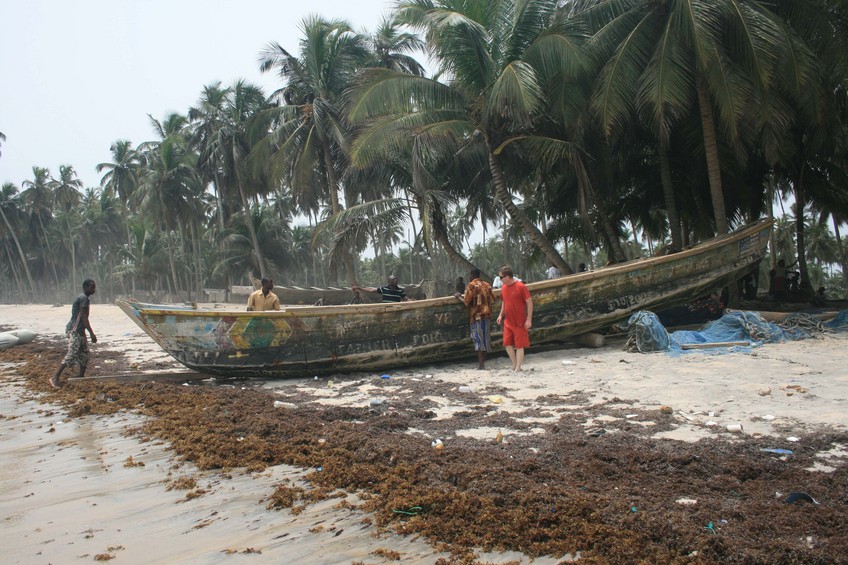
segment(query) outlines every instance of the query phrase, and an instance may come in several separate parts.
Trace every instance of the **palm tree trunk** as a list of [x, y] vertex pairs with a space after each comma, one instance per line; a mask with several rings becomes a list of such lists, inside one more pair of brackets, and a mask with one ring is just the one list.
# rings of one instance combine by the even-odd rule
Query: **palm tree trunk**
[[67, 225], [70, 244], [72, 261], [72, 280], [73, 288], [76, 289], [77, 287], [76, 272], [75, 249], [75, 245], [70, 223], [70, 220], [68, 216], [69, 211], [66, 215], [66, 223]]
[[26, 296], [25, 287], [23, 281], [21, 278], [17, 268], [15, 267], [12, 252], [8, 243], [8, 241], [5, 241], [3, 246], [9, 260], [9, 264], [12, 274], [12, 276], [17, 285], [20, 298], [22, 299]]
[[846, 257], [846, 253], [841, 238], [839, 228], [839, 219], [836, 215], [832, 215], [832, 219], [834, 227], [834, 231], [838, 253], [840, 258], [840, 262], [842, 269], [843, 278], [845, 282], [845, 292], [844, 297], [848, 299], [848, 257]]
[[776, 269], [777, 260], [776, 255], [775, 232], [773, 207], [774, 195], [774, 180], [773, 178], [769, 180], [767, 193], [769, 199], [767, 207], [767, 213], [770, 224], [768, 244], [769, 254], [769, 269]]
[[712, 108], [708, 94], [700, 77], [697, 81], [697, 90], [703, 133], [709, 183], [717, 234], [724, 234], [729, 232], [729, 224], [727, 219], [722, 187], [720, 164], [718, 153], [717, 141]]
[[802, 162], [798, 177], [794, 179], [795, 207], [795, 221], [798, 268], [801, 274], [801, 287], [809, 289], [811, 285], [808, 272], [806, 258], [806, 251], [804, 213], [806, 202], [806, 196], [804, 186], [804, 176], [805, 168]]
[[27, 262], [26, 258], [18, 239], [7, 217], [0, 207], [0, 214], [15, 245], [17, 250], [24, 270], [31, 289], [33, 300], [35, 300], [37, 295], [34, 283]]
[[242, 204], [245, 216], [245, 220], [257, 260], [261, 278], [267, 275], [265, 262], [258, 242], [258, 238], [253, 223], [251, 205], [246, 197], [242, 187], [241, 179], [237, 178], [238, 189]]
[[[329, 148], [326, 144], [323, 144], [322, 151], [327, 176], [328, 188], [332, 206], [333, 216], [341, 212], [341, 207], [338, 196], [338, 188], [332, 161]], [[358, 285], [355, 269], [351, 253], [347, 252], [343, 252], [342, 258], [348, 280], [350, 286]]]
[[489, 162], [495, 188], [496, 196], [511, 218], [524, 232], [530, 239], [544, 254], [549, 262], [555, 266], [564, 274], [569, 274], [573, 272], [559, 253], [550, 242], [520, 209], [514, 203], [508, 191], [502, 169], [494, 152], [490, 147], [488, 152]]
[[605, 206], [598, 201], [595, 205], [598, 209], [598, 214], [600, 217], [601, 223], [604, 230], [604, 235], [607, 242], [613, 258], [616, 263], [622, 263], [627, 261], [626, 255], [623, 249], [617, 232], [611, 222], [607, 213]]
[[659, 152], [660, 162], [661, 180], [669, 225], [669, 229], [672, 242], [672, 251], [679, 251], [683, 249], [681, 233], [681, 226], [676, 204], [674, 191], [671, 174], [671, 168], [668, 150], [665, 143], [660, 143]]
[[[40, 215], [38, 217], [43, 237], [49, 253], [51, 259], [49, 263], [52, 269], [57, 287], [57, 291], [60, 291], [60, 283], [56, 269], [54, 260], [55, 256], [53, 253], [49, 238], [44, 225], [43, 220]], [[76, 291], [76, 289], [72, 289], [72, 293]]]
[[[436, 240], [443, 249], [451, 263], [459, 267], [461, 272], [469, 272], [476, 266], [454, 248], [451, 243], [440, 211], [437, 211], [433, 214], [432, 223], [433, 234]], [[484, 278], [488, 279], [490, 277], [485, 273], [481, 273]]]

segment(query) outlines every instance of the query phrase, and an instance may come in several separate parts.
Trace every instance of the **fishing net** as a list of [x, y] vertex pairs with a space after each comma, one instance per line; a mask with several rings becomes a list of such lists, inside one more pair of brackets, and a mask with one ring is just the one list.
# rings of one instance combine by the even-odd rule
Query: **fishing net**
[[635, 312], [626, 324], [629, 334], [625, 349], [634, 352], [644, 352], [669, 351], [675, 353], [690, 350], [683, 345], [692, 344], [726, 343], [735, 345], [714, 349], [712, 353], [721, 353], [754, 347], [767, 343], [798, 340], [811, 338], [813, 334], [836, 330], [848, 330], [848, 311], [842, 311], [832, 322], [824, 323], [811, 314], [799, 313], [790, 314], [779, 323], [771, 322], [764, 319], [756, 312], [727, 310], [721, 318], [707, 324], [700, 331], [682, 330], [669, 334], [654, 313], [646, 311]]

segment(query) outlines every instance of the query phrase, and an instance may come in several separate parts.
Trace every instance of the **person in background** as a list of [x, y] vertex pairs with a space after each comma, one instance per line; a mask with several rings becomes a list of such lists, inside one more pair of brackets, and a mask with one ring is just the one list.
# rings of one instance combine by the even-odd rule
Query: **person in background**
[[255, 291], [249, 296], [247, 304], [247, 311], [257, 311], [280, 310], [280, 302], [278, 296], [272, 292], [274, 285], [273, 280], [267, 277], [263, 277], [261, 281], [261, 289]]
[[521, 371], [524, 358], [524, 349], [530, 346], [528, 331], [532, 326], [533, 302], [527, 287], [513, 275], [511, 267], [503, 266], [498, 273], [503, 283], [501, 291], [502, 306], [497, 320], [498, 325], [503, 324], [503, 344], [513, 364], [513, 371]]
[[584, 263], [580, 263], [578, 267], [578, 272], [586, 272], [587, 270], [586, 264]]
[[355, 292], [363, 291], [373, 293], [378, 293], [382, 295], [382, 302], [399, 302], [411, 300], [406, 295], [404, 289], [398, 286], [398, 280], [396, 275], [390, 275], [388, 278], [388, 283], [386, 286], [378, 287], [369, 287], [353, 286], [352, 289]]
[[83, 293], [78, 296], [73, 303], [70, 321], [66, 324], [66, 335], [68, 339], [68, 352], [55, 373], [50, 379], [50, 384], [57, 389], [61, 387], [60, 376], [67, 366], [77, 364], [79, 368], [78, 378], [84, 378], [89, 360], [89, 349], [86, 337], [87, 330], [93, 343], [97, 343], [97, 338], [92, 329], [89, 321], [90, 305], [90, 296], [96, 292], [96, 282], [91, 279], [86, 279], [82, 285]]
[[494, 304], [494, 297], [491, 286], [486, 282], [480, 279], [480, 270], [476, 267], [470, 271], [470, 280], [464, 292], [464, 297], [460, 292], [455, 293], [456, 298], [465, 303], [469, 310], [470, 324], [470, 334], [478, 360], [478, 369], [483, 370], [485, 366], [486, 353], [491, 351], [491, 336], [492, 308]]
[[461, 276], [457, 278], [455, 285], [455, 293], [463, 294], [465, 291], [466, 286], [464, 280], [462, 276]]
[[546, 270], [546, 274], [548, 279], [552, 279], [557, 278], [561, 276], [561, 273], [559, 269], [553, 264], [551, 264], [549, 268]]

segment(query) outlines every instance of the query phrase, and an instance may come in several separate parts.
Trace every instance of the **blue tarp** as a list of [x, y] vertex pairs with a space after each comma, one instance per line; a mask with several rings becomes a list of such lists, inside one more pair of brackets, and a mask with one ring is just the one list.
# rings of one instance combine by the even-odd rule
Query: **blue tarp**
[[809, 314], [791, 314], [779, 324], [767, 321], [754, 311], [726, 311], [721, 318], [707, 324], [699, 331], [680, 330], [669, 334], [654, 313], [647, 311], [641, 311], [633, 314], [626, 323], [629, 330], [628, 348], [642, 352], [665, 351], [674, 352], [695, 351], [682, 349], [684, 344], [714, 343], [746, 341], [749, 345], [709, 351], [716, 353], [755, 347], [763, 344], [812, 338], [814, 332], [848, 330], [848, 311], [842, 311], [831, 321], [824, 324]]

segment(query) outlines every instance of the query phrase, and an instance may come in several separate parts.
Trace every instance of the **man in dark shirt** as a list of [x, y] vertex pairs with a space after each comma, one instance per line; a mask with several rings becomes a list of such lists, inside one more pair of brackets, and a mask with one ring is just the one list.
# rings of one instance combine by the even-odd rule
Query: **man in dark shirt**
[[89, 350], [85, 332], [89, 332], [92, 343], [97, 343], [97, 338], [92, 329], [89, 321], [90, 303], [90, 296], [96, 292], [96, 283], [91, 279], [86, 279], [82, 284], [83, 293], [78, 296], [72, 305], [71, 317], [66, 327], [66, 334], [69, 341], [67, 354], [50, 380], [50, 384], [57, 389], [61, 387], [60, 377], [66, 366], [75, 364], [79, 365], [79, 378], [84, 377], [89, 359]]
[[382, 302], [395, 302], [408, 301], [409, 299], [406, 295], [404, 289], [398, 286], [397, 282], [398, 282], [397, 276], [391, 274], [388, 278], [388, 283], [386, 286], [378, 287], [367, 287], [353, 286], [352, 289], [355, 292], [361, 291], [382, 294]]

